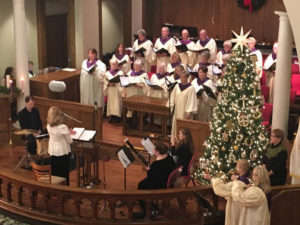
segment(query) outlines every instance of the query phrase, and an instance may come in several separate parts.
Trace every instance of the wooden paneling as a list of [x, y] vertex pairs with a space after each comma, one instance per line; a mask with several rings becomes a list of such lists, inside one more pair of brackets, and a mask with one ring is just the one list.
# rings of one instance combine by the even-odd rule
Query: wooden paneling
[[45, 4], [45, 0], [38, 0], [40, 1], [36, 1], [36, 5], [37, 25], [37, 34], [38, 54], [38, 67], [39, 69], [44, 68], [46, 67], [47, 59], [46, 39], [46, 27]]
[[11, 108], [10, 104], [11, 100], [9, 96], [3, 97], [5, 96], [0, 96], [0, 105], [1, 109], [0, 120], [0, 141], [3, 143], [7, 143], [9, 139], [10, 125], [11, 125], [10, 120], [11, 115], [10, 108]]
[[285, 10], [282, 2], [278, 2], [278, 0], [268, 0], [262, 8], [256, 11], [252, 12], [238, 7], [235, 0], [230, 1], [226, 0], [190, 0], [186, 1], [180, 0], [146, 0], [146, 26], [147, 32], [156, 37], [160, 35], [160, 28], [163, 23], [169, 23], [181, 26], [195, 26], [199, 29], [205, 28], [208, 32], [209, 36], [219, 39], [230, 39], [232, 36], [231, 30], [240, 31], [242, 25], [246, 31], [252, 29], [252, 35], [259, 41], [269, 42], [271, 43], [277, 40], [279, 22], [278, 17], [274, 13], [275, 10]]
[[103, 49], [103, 42], [102, 44], [103, 40], [102, 33], [103, 33], [102, 28], [102, 0], [98, 0], [98, 15], [99, 19], [98, 17], [99, 23], [99, 51], [98, 55], [100, 59], [102, 59]]
[[69, 0], [69, 4], [68, 21], [68, 66], [71, 67], [75, 68], [76, 66], [76, 58], [75, 39], [75, 11], [74, 0]]
[[131, 46], [132, 44], [132, 38], [131, 34], [132, 24], [131, 26], [132, 20], [132, 5], [131, 0], [124, 0], [124, 10], [123, 27], [123, 41], [126, 47], [127, 46]]

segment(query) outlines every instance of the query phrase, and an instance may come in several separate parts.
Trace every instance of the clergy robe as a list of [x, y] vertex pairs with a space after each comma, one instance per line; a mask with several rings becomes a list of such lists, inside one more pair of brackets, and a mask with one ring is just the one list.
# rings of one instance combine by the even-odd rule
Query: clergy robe
[[[154, 47], [159, 50], [163, 48], [167, 50], [171, 56], [175, 51], [176, 53], [175, 42], [173, 38], [162, 39], [162, 37], [159, 38], [158, 37], [155, 43]], [[157, 56], [156, 54], [156, 64], [157, 66], [163, 63], [166, 65], [168, 65], [170, 61], [170, 56]], [[158, 67], [157, 68], [158, 70]]]
[[[138, 39], [134, 41], [132, 48], [131, 56], [135, 58], [136, 59], [140, 59], [143, 63], [142, 71], [143, 70], [146, 72], [151, 72], [151, 65], [153, 62], [155, 58], [155, 55], [152, 48], [153, 44], [152, 43], [150, 40], [145, 39], [142, 41], [141, 41]], [[140, 56], [138, 56], [134, 53], [138, 50], [140, 49], [143, 48], [145, 49], [144, 53], [144, 57]]]
[[118, 64], [124, 61], [126, 61], [126, 63], [121, 66], [118, 66], [118, 68], [120, 71], [121, 69], [123, 73], [126, 74], [130, 71], [131, 67], [131, 64], [129, 56], [126, 54], [116, 56], [115, 53], [112, 58], [112, 59], [116, 59], [118, 63]]
[[[265, 71], [266, 77], [266, 85], [269, 86], [269, 103], [273, 103], [274, 91], [274, 85], [275, 75], [275, 71], [267, 70]], [[272, 53], [267, 58], [264, 63], [264, 68], [267, 67], [268, 67], [273, 64], [273, 63], [277, 61], [277, 57], [276, 54]]]
[[262, 68], [263, 62], [262, 55], [261, 51], [255, 48], [250, 51], [250, 56], [252, 55], [256, 55], [257, 57], [257, 61], [255, 65], [255, 69], [257, 74], [257, 78], [256, 79], [260, 84], [259, 79], [261, 78], [262, 74]]
[[[211, 38], [208, 38], [204, 41], [198, 40], [195, 45], [194, 48], [195, 51], [198, 51], [202, 49], [208, 48], [210, 53], [210, 57], [209, 62], [214, 64], [217, 52], [217, 46], [215, 40]], [[197, 64], [200, 60], [200, 54], [198, 54], [196, 61]]]
[[188, 66], [193, 67], [195, 65], [196, 61], [196, 54], [190, 50], [194, 50], [195, 44], [193, 41], [189, 40], [186, 41], [182, 40], [178, 40], [176, 44], [176, 45], [180, 45], [185, 44], [189, 50], [185, 52], [183, 52], [179, 53], [181, 60], [182, 64], [184, 64], [185, 68], [188, 64]]
[[[207, 122], [211, 121], [213, 108], [214, 107], [216, 103], [216, 99], [214, 99], [210, 97], [204, 92], [199, 96], [197, 97], [198, 101], [198, 111], [196, 116], [196, 120], [200, 121]], [[195, 90], [199, 88], [199, 86], [205, 85], [209, 87], [213, 90], [214, 93], [216, 93], [216, 86], [210, 79], [206, 78], [205, 78], [202, 80], [199, 78], [192, 80], [192, 85], [195, 89]]]
[[117, 76], [121, 76], [125, 74], [120, 70], [118, 69], [116, 70], [108, 70], [105, 75], [106, 76], [104, 82], [104, 92], [107, 96], [108, 100], [107, 101], [107, 116], [112, 116], [110, 115], [121, 117], [122, 113], [122, 93], [123, 89], [120, 84], [120, 82], [116, 83], [113, 83], [116, 85], [112, 86], [109, 86], [109, 80], [112, 79]]
[[166, 105], [167, 107], [171, 107], [171, 112], [173, 112], [172, 129], [171, 133], [172, 135], [176, 135], [177, 131], [176, 123], [176, 119], [183, 119], [187, 117], [188, 115], [196, 113], [198, 108], [197, 107], [197, 98], [195, 90], [193, 86], [189, 83], [182, 85], [182, 83], [178, 83], [174, 88], [168, 101]]
[[103, 89], [103, 83], [106, 71], [106, 67], [104, 63], [97, 59], [95, 63], [97, 65], [92, 73], [88, 73], [87, 71], [90, 66], [87, 59], [85, 59], [82, 64], [81, 74], [80, 79], [80, 93], [81, 101], [80, 99], [81, 104], [88, 104], [93, 105], [96, 101], [98, 106], [102, 107], [104, 106]]
[[231, 54], [231, 51], [227, 52], [226, 52], [223, 50], [222, 50], [217, 53], [215, 63], [217, 63], [219, 65], [224, 65], [223, 58], [223, 56], [227, 54]]
[[246, 184], [240, 181], [235, 181], [224, 184], [220, 178], [212, 178], [212, 184], [214, 192], [219, 196], [227, 198], [225, 221], [225, 225], [270, 225], [270, 216], [266, 194], [263, 191], [263, 190], [256, 186], [252, 186], [246, 189]]

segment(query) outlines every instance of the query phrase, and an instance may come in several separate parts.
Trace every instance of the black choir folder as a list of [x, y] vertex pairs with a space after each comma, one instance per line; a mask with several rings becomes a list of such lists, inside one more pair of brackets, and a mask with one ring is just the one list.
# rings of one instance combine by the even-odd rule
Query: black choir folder
[[263, 69], [267, 71], [274, 71], [276, 68], [276, 61], [274, 61], [270, 63], [264, 65]]
[[135, 159], [131, 152], [130, 153], [130, 149], [125, 145], [123, 145], [120, 149], [115, 152], [115, 153], [118, 157], [118, 158], [122, 164], [124, 168], [127, 168]]
[[170, 56], [170, 52], [169, 54], [168, 50], [164, 49], [166, 48], [157, 49], [154, 47], [152, 47], [153, 51], [157, 54], [163, 54], [164, 53], [168, 55], [166, 56]]
[[122, 66], [128, 62], [125, 60], [124, 60], [120, 62], [119, 61], [118, 66]]
[[144, 78], [147, 85], [156, 90], [163, 90], [163, 88], [161, 86], [153, 84], [149, 79], [145, 78]]
[[120, 81], [120, 77], [121, 76], [117, 75], [108, 80], [110, 84], [111, 83], [119, 83]]
[[95, 64], [94, 64], [88, 68], [87, 69], [81, 68], [83, 70], [89, 73], [90, 73], [94, 72], [97, 66], [96, 62]]
[[204, 48], [196, 50], [191, 50], [192, 52], [199, 53], [199, 54], [205, 51], [209, 51], [209, 49], [207, 48]]
[[139, 54], [143, 57], [145, 57], [144, 52], [147, 50], [143, 47], [139, 49], [134, 52], [135, 54]]
[[198, 71], [194, 71], [191, 67], [187, 66], [186, 66], [188, 71], [193, 77], [197, 78], [198, 76]]
[[179, 50], [181, 52], [185, 52], [189, 50], [186, 44], [180, 44], [182, 45], [177, 45], [175, 46], [177, 50]]
[[216, 100], [217, 98], [215, 94], [212, 89], [204, 84], [203, 84], [197, 87], [200, 87], [196, 89], [195, 89], [197, 96], [201, 96], [204, 91], [207, 95], [207, 96], [212, 98]]
[[76, 134], [72, 134], [71, 137], [74, 140], [85, 141], [89, 141], [93, 140], [94, 136], [96, 135], [96, 131], [94, 130], [87, 130], [84, 128], [78, 128], [76, 127], [72, 129], [75, 133]]

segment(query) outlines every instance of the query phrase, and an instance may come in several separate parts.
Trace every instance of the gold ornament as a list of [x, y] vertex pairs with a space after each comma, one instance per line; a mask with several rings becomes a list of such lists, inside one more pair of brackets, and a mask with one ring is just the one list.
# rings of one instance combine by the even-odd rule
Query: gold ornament
[[243, 47], [247, 48], [247, 43], [248, 39], [247, 39], [251, 31], [252, 30], [248, 31], [245, 35], [244, 32], [243, 27], [242, 25], [241, 30], [239, 36], [236, 32], [232, 31], [232, 32], [235, 36], [235, 38], [230, 40], [232, 41], [230, 42], [236, 43], [233, 49], [238, 49], [236, 48], [240, 47], [242, 51], [245, 48]]
[[228, 159], [229, 163], [234, 162], [236, 162], [236, 156], [232, 153], [230, 153], [228, 157]]
[[228, 142], [228, 135], [225, 130], [222, 135], [222, 141], [227, 142]]
[[234, 66], [232, 70], [235, 72], [237, 70], [236, 66], [235, 68]]
[[222, 151], [225, 151], [226, 149], [223, 145], [221, 148]]
[[224, 115], [220, 112], [217, 112], [216, 114], [218, 119], [224, 119]]
[[249, 119], [246, 115], [242, 114], [241, 113], [238, 117], [238, 124], [243, 127], [247, 127], [249, 124]]
[[242, 158], [246, 158], [246, 151], [243, 151], [241, 155]]
[[232, 120], [227, 120], [229, 121], [226, 121], [225, 125], [226, 123], [226, 128], [229, 132], [230, 131], [235, 129], [235, 126]]
[[243, 78], [246, 78], [247, 76], [246, 72], [245, 74], [244, 72], [242, 75]]
[[256, 111], [253, 115], [254, 120], [255, 119], [257, 119], [261, 118], [262, 114], [261, 111]]
[[250, 159], [253, 161], [255, 161], [257, 159], [258, 155], [258, 151], [255, 149], [251, 151], [250, 155]]
[[253, 141], [252, 138], [247, 137], [245, 140], [244, 144], [249, 147], [251, 147], [253, 145]]
[[238, 142], [241, 142], [244, 137], [244, 135], [242, 134], [237, 134], [236, 139]]
[[236, 145], [233, 147], [235, 151], [236, 151], [240, 148]]

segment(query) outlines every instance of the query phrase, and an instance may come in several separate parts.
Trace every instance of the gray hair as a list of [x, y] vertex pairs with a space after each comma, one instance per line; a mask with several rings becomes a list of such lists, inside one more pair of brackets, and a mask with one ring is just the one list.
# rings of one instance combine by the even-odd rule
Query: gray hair
[[230, 40], [226, 40], [225, 42], [224, 40], [223, 46], [228, 45], [231, 47], [232, 47], [232, 42]]
[[134, 62], [134, 65], [138, 65], [143, 66], [143, 64], [142, 60], [138, 59], [137, 58]]
[[211, 55], [210, 56], [210, 52], [208, 51], [203, 51], [203, 53], [202, 51], [200, 55], [204, 56], [204, 58], [205, 56], [207, 60], [209, 60]]
[[137, 34], [143, 34], [141, 35], [146, 36], [146, 31], [143, 29], [139, 29], [137, 32]]
[[113, 58], [111, 58], [109, 62], [110, 64], [115, 63], [117, 64], [118, 63], [117, 59]]

